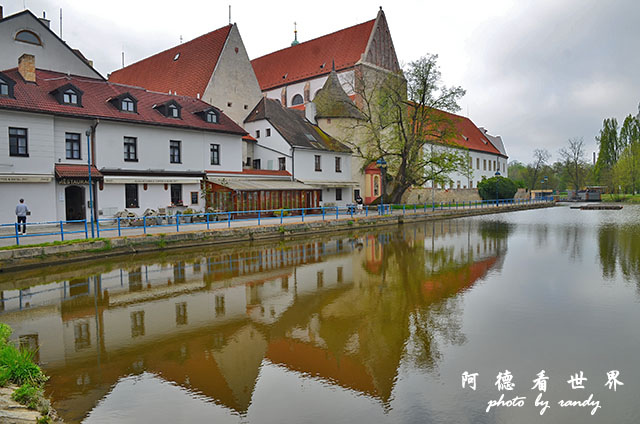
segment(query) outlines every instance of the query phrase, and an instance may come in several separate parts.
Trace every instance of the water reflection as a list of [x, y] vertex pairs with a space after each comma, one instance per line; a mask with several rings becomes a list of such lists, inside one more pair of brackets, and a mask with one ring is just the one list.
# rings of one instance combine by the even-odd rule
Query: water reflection
[[13, 326], [21, 342], [38, 349], [39, 358], [51, 378], [47, 385], [56, 408], [67, 422], [79, 422], [91, 413], [92, 419], [99, 415], [97, 406], [110, 404], [116, 386], [130, 387], [131, 377], [169, 382], [189, 392], [189, 397], [215, 403], [230, 415], [247, 415], [264, 366], [270, 365], [367, 396], [388, 409], [403, 356], [419, 368], [433, 371], [442, 358], [439, 343], [462, 345], [467, 338], [462, 330], [462, 307], [459, 295], [502, 265], [511, 227], [506, 223], [452, 220], [349, 236], [206, 251], [199, 250], [165, 254], [158, 258], [148, 256], [128, 258], [124, 263], [106, 262], [85, 267], [64, 267], [44, 273], [37, 271], [0, 283], [4, 321]]
[[640, 226], [636, 225], [630, 225], [620, 226], [609, 224], [599, 226], [597, 241], [598, 239], [599, 258], [603, 277], [607, 279], [614, 278], [618, 270], [623, 275], [626, 280], [631, 280], [637, 285], [640, 292]]

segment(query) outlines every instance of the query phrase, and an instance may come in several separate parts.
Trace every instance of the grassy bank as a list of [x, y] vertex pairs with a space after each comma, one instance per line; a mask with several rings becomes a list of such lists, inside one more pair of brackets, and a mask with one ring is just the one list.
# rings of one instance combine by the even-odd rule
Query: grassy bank
[[11, 395], [14, 400], [26, 406], [30, 409], [37, 410], [42, 415], [38, 422], [44, 424], [53, 422], [52, 412], [49, 401], [44, 397], [43, 388], [47, 378], [40, 368], [33, 360], [34, 352], [27, 349], [17, 347], [8, 340], [13, 330], [7, 325], [0, 322], [0, 386], [6, 386], [12, 383], [20, 387]]
[[602, 194], [602, 201], [607, 202], [620, 202], [636, 204], [640, 204], [640, 194], [633, 195], [629, 194]]

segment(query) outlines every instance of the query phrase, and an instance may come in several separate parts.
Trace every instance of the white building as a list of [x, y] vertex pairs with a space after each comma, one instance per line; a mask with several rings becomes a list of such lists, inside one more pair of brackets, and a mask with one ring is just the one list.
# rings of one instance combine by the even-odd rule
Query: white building
[[157, 209], [171, 206], [203, 210], [205, 206], [201, 194], [201, 183], [207, 170], [241, 171], [243, 130], [216, 108], [194, 98], [150, 92], [146, 90], [107, 82], [103, 80], [36, 69], [33, 55], [21, 55], [18, 68], [0, 72], [0, 127], [0, 164], [0, 188], [8, 204], [0, 210], [0, 223], [15, 221], [14, 206], [22, 197], [32, 211], [30, 222], [83, 219], [89, 216], [88, 167], [88, 137], [91, 143], [93, 192], [96, 216], [108, 217], [126, 208], [140, 216], [147, 208]]
[[359, 184], [352, 180], [351, 165], [352, 153], [350, 149], [323, 131], [315, 124], [306, 119], [302, 111], [284, 108], [278, 101], [264, 97], [245, 120], [245, 128], [257, 141], [253, 148], [252, 166], [257, 169], [288, 171], [292, 178], [321, 191], [321, 199], [316, 199], [326, 206], [342, 206], [353, 203], [353, 188]]

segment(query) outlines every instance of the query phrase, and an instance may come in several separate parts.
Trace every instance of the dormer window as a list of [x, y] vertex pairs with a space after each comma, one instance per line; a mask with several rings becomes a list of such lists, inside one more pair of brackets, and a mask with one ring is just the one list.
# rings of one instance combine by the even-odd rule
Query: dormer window
[[78, 103], [78, 96], [74, 90], [71, 89], [67, 89], [63, 94], [63, 103], [68, 104], [77, 105]]
[[158, 105], [153, 106], [157, 111], [161, 113], [166, 117], [177, 119], [181, 119], [181, 111], [182, 107], [174, 100], [168, 101], [168, 102]]
[[218, 117], [217, 113], [213, 111], [210, 111], [206, 113], [206, 122], [213, 123], [218, 123]]
[[12, 98], [14, 96], [13, 89], [15, 82], [11, 79], [5, 76], [4, 74], [0, 73], [0, 97], [10, 97]]
[[134, 112], [135, 110], [135, 105], [133, 100], [127, 97], [122, 100], [121, 105], [121, 110], [127, 112]]
[[16, 35], [14, 40], [19, 41], [31, 44], [38, 45], [42, 46], [42, 43], [39, 36], [33, 32], [28, 30], [20, 30]]
[[137, 113], [137, 99], [129, 93], [126, 92], [119, 95], [108, 100], [114, 107], [123, 112]]
[[54, 90], [50, 93], [55, 97], [60, 104], [67, 105], [82, 107], [82, 94], [84, 93], [72, 84], [66, 84]]

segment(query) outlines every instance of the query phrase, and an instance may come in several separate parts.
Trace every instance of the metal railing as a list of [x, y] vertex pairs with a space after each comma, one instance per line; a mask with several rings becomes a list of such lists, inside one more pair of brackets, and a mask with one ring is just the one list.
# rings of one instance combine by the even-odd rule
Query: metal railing
[[[123, 217], [101, 218], [94, 222], [97, 237], [108, 237], [115, 233], [118, 237], [135, 230], [145, 235], [153, 228], [171, 228], [180, 233], [181, 228], [198, 225], [205, 229], [225, 227], [230, 228], [232, 223], [253, 221], [260, 225], [273, 222], [280, 223], [296, 221], [305, 222], [305, 219], [322, 220], [336, 220], [346, 217], [367, 217], [371, 214], [379, 215], [413, 214], [464, 209], [474, 209], [551, 202], [553, 198], [542, 197], [534, 199], [501, 199], [493, 200], [410, 204], [388, 204], [369, 206], [358, 209], [356, 205], [314, 207], [316, 208], [292, 208], [257, 210], [202, 213], [133, 217]], [[89, 230], [90, 220], [74, 220], [0, 224], [0, 239], [15, 239], [15, 245], [20, 245], [23, 240], [30, 237], [51, 236], [60, 237], [60, 241], [64, 242], [66, 237], [76, 234], [84, 234], [84, 239], [91, 239]], [[24, 224], [29, 231], [23, 235], [19, 230]], [[43, 230], [33, 233], [34, 229]]]

